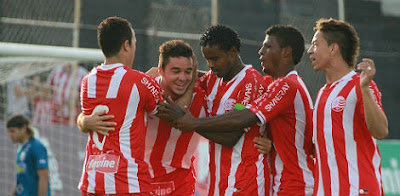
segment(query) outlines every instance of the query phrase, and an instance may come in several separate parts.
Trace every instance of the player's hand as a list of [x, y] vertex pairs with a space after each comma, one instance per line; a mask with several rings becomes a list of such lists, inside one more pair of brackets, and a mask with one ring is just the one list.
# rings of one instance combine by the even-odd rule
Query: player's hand
[[259, 153], [265, 154], [269, 154], [270, 151], [272, 147], [272, 141], [266, 136], [264, 132], [262, 132], [260, 136], [253, 139], [254, 145], [257, 149]]
[[145, 73], [147, 74], [154, 78], [159, 76], [158, 67], [152, 67]]
[[158, 111], [156, 115], [163, 120], [169, 124], [173, 126], [175, 125], [175, 121], [179, 118], [185, 115], [186, 112], [183, 110], [181, 108], [178, 104], [172, 101], [168, 96], [162, 95], [166, 101], [167, 102], [160, 102], [158, 103], [158, 107], [157, 109]]
[[357, 65], [357, 69], [360, 70], [361, 70], [360, 83], [361, 87], [369, 87], [369, 84], [373, 78], [376, 73], [376, 70], [375, 65], [373, 60], [368, 58], [363, 58], [361, 62]]
[[108, 135], [110, 134], [107, 132], [111, 131], [113, 131], [116, 129], [114, 128], [117, 124], [116, 122], [108, 121], [114, 118], [114, 115], [106, 115], [106, 111], [98, 111], [100, 112], [96, 112], [91, 115], [84, 117], [82, 122], [84, 127], [90, 130], [95, 131], [103, 135], [109, 136]]

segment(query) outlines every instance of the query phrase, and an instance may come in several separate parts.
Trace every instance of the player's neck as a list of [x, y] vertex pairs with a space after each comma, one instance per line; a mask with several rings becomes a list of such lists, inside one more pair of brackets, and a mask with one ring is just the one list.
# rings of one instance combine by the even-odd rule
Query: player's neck
[[350, 72], [354, 70], [350, 67], [349, 67], [347, 63], [343, 61], [339, 61], [341, 62], [332, 63], [331, 66], [327, 66], [327, 68], [323, 71], [325, 71], [326, 79], [326, 83], [328, 84], [339, 80], [349, 73]]
[[23, 135], [25, 136], [21, 139], [20, 143], [23, 144], [24, 144], [30, 140], [32, 136], [30, 135]]
[[110, 65], [114, 64], [121, 63], [126, 66], [131, 67], [133, 66], [127, 62], [123, 59], [118, 56], [114, 56], [112, 57], [107, 57], [104, 62], [104, 65]]
[[223, 77], [224, 82], [225, 81], [229, 81], [233, 79], [245, 66], [241, 59], [240, 60], [240, 56], [237, 61], [235, 61], [233, 66], [232, 67], [232, 68], [227, 76]]
[[290, 72], [295, 70], [295, 65], [283, 65], [283, 66], [281, 65], [278, 70], [276, 74], [273, 76], [272, 76], [274, 79], [275, 80], [279, 78], [287, 76]]

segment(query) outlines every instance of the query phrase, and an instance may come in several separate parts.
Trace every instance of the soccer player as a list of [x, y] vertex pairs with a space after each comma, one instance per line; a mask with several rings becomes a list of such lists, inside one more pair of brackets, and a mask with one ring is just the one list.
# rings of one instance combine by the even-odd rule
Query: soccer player
[[[193, 163], [194, 155], [201, 137], [198, 133], [184, 133], [172, 127], [154, 115], [148, 116], [145, 144], [145, 152], [144, 159], [149, 165], [149, 169], [152, 179], [153, 194], [158, 196], [171, 195], [194, 195], [195, 184], [196, 182]], [[172, 40], [164, 43], [160, 46], [159, 51], [160, 52], [158, 70], [160, 77], [155, 78], [164, 92], [163, 93], [175, 101], [184, 95], [192, 80], [193, 74], [196, 70], [194, 64], [197, 63], [194, 57], [193, 51], [189, 44], [181, 40]], [[101, 115], [104, 113], [100, 113], [90, 116], [85, 116], [81, 115], [78, 123], [84, 132], [91, 130], [106, 130], [113, 125], [100, 127], [96, 126], [106, 122], [101, 121], [100, 118], [107, 118], [112, 119], [111, 115], [105, 115], [101, 117], [95, 115]], [[195, 116], [202, 117], [206, 115], [205, 92], [199, 88], [195, 87], [192, 103], [190, 107], [191, 113]], [[107, 130], [103, 133], [107, 134]]]
[[[149, 164], [150, 172], [152, 176], [153, 193], [158, 196], [173, 195], [194, 195], [196, 181], [193, 161], [195, 157], [194, 156], [201, 138], [200, 134], [194, 133], [183, 133], [169, 125], [155, 116], [150, 116], [148, 122], [148, 126], [146, 135], [145, 160]], [[160, 76], [156, 78], [163, 90], [163, 94], [175, 101], [182, 96], [183, 96], [192, 80], [193, 73], [197, 70], [192, 67], [196, 60], [192, 58], [194, 54], [192, 49], [189, 44], [181, 40], [171, 40], [162, 44], [159, 49], [159, 60], [158, 69]], [[199, 88], [195, 87], [192, 103], [190, 107], [190, 111], [194, 116], [203, 117], [206, 115], [205, 92]]]
[[83, 196], [100, 195], [152, 195], [151, 179], [147, 164], [144, 159], [144, 152], [147, 114], [155, 113], [158, 100], [162, 100], [160, 88], [156, 81], [147, 75], [131, 68], [135, 57], [136, 45], [135, 33], [130, 22], [123, 18], [117, 17], [108, 17], [98, 25], [98, 43], [105, 57], [104, 64], [96, 67], [82, 80], [81, 89], [81, 99], [82, 111], [86, 116], [98, 110], [104, 110], [113, 115], [116, 123], [115, 130], [105, 135], [90, 131], [86, 147], [86, 151], [82, 174], [79, 186]]
[[[240, 54], [241, 43], [238, 35], [232, 28], [222, 25], [215, 25], [206, 29], [200, 40], [201, 49], [203, 56], [208, 61], [208, 66], [211, 70], [201, 77], [198, 82], [200, 87], [206, 91], [207, 97], [207, 106], [209, 114], [213, 116], [223, 114], [234, 110], [235, 105], [245, 105], [254, 100], [266, 90], [267, 86], [262, 77], [251, 65], [245, 65], [241, 59]], [[268, 195], [270, 190], [270, 183], [269, 168], [266, 159], [263, 154], [260, 154], [254, 146], [253, 139], [259, 137], [264, 128], [258, 125], [254, 125], [245, 130], [236, 131], [232, 130], [227, 135], [219, 135], [214, 132], [197, 132], [210, 140], [210, 180], [209, 195]]]
[[33, 129], [30, 125], [30, 120], [26, 117], [22, 115], [14, 115], [7, 121], [6, 126], [10, 137], [13, 142], [21, 144], [17, 151], [16, 160], [16, 183], [12, 189], [10, 195], [17, 196], [50, 196], [51, 194], [49, 182], [48, 161], [48, 157], [46, 148], [39, 140], [35, 138]]
[[359, 53], [359, 38], [353, 26], [346, 22], [334, 19], [326, 19], [322, 18], [316, 22], [315, 31], [308, 53], [315, 71], [324, 71], [326, 75], [326, 83], [318, 92], [314, 109], [313, 121], [317, 166], [316, 170], [315, 191], [316, 195], [383, 195], [381, 175], [381, 159], [376, 139], [382, 139], [388, 135], [388, 122], [383, 110], [381, 102], [381, 93], [373, 80], [376, 70], [373, 60], [365, 58], [356, 66], [361, 73], [355, 72], [356, 59]]
[[[265, 124], [269, 127], [268, 131], [274, 144], [271, 155], [271, 163], [273, 178], [273, 195], [313, 195], [313, 176], [314, 164], [311, 156], [313, 148], [312, 141], [312, 101], [304, 83], [295, 70], [295, 66], [300, 62], [304, 50], [304, 38], [300, 31], [291, 26], [276, 25], [267, 29], [265, 38], [263, 45], [259, 51], [261, 64], [264, 72], [273, 77], [274, 81], [268, 88], [267, 92], [257, 99], [249, 102], [245, 109], [226, 113], [221, 115], [197, 119], [188, 114], [176, 121], [175, 125], [182, 130], [211, 131], [221, 132], [242, 129], [253, 125], [257, 123]], [[170, 107], [168, 105], [164, 107], [168, 111]], [[164, 112], [160, 106], [160, 113]]]

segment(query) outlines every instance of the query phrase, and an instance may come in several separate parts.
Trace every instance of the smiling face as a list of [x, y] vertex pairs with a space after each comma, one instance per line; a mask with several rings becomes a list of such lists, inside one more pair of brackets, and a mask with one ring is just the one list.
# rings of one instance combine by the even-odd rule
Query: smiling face
[[160, 84], [165, 93], [173, 99], [178, 98], [184, 94], [192, 79], [193, 66], [193, 62], [192, 58], [184, 57], [169, 57], [169, 63], [165, 65], [164, 69], [159, 66], [159, 71], [161, 78]]
[[323, 36], [323, 32], [317, 30], [312, 39], [311, 45], [307, 52], [310, 56], [310, 59], [312, 63], [313, 69], [316, 71], [325, 70], [329, 65], [330, 58], [330, 54], [332, 50], [332, 43], [329, 47], [326, 40]]
[[259, 53], [260, 57], [259, 60], [261, 61], [261, 65], [263, 68], [263, 72], [274, 77], [279, 66], [281, 58], [281, 48], [277, 39], [275, 36], [272, 36], [266, 35], [265, 39], [263, 42], [263, 46], [260, 48]]
[[201, 47], [201, 49], [203, 56], [207, 61], [208, 66], [213, 72], [217, 77], [222, 78], [225, 80], [229, 80], [232, 74], [231, 73], [231, 69], [232, 71], [233, 64], [232, 49], [227, 52], [218, 48], [217, 46], [204, 46], [206, 47]]

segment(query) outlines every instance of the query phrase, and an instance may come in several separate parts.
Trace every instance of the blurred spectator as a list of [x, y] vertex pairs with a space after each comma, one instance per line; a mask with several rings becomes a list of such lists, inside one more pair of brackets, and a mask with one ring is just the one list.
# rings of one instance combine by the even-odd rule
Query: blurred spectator
[[10, 116], [19, 113], [23, 114], [27, 116], [30, 116], [29, 104], [28, 99], [29, 90], [27, 85], [27, 81], [23, 74], [25, 71], [29, 66], [19, 66], [14, 69], [13, 69], [8, 77], [14, 79], [8, 83], [7, 86], [7, 115]]
[[52, 87], [47, 84], [42, 84], [44, 83], [40, 81], [40, 76], [35, 76], [33, 80], [34, 81], [32, 87], [33, 85], [36, 90], [36, 94], [32, 94], [33, 104], [32, 123], [35, 124], [43, 124], [48, 125], [53, 123], [52, 119], [54, 115], [56, 108], [57, 107], [55, 102], [52, 98], [52, 93], [51, 88]]
[[[53, 116], [52, 121], [56, 124], [67, 124], [70, 122], [70, 118], [71, 112], [73, 112], [74, 119], [72, 119], [72, 122], [75, 122], [76, 117], [80, 112], [79, 97], [80, 83], [83, 77], [88, 73], [86, 69], [82, 67], [78, 66], [75, 74], [73, 71], [73, 64], [68, 64], [66, 65], [57, 67], [52, 71], [48, 77], [47, 82], [52, 88], [52, 97], [56, 107], [53, 112]], [[75, 111], [70, 111], [71, 110], [70, 105], [71, 101], [75, 103], [73, 107]]]

